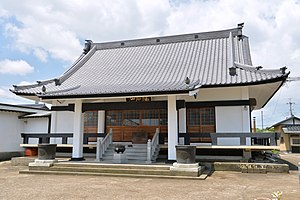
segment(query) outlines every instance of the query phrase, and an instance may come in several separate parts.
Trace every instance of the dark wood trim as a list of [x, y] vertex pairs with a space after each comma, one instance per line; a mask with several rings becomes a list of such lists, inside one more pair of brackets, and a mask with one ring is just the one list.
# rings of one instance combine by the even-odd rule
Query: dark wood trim
[[[146, 101], [142, 102], [114, 102], [94, 103], [83, 103], [82, 108], [82, 110], [83, 112], [91, 110], [137, 110], [156, 109], [167, 109], [167, 101]], [[183, 100], [177, 100], [176, 104], [177, 110], [185, 107], [185, 101]]]
[[[167, 109], [167, 101], [150, 101], [146, 102], [113, 102], [93, 103], [83, 103], [82, 106], [82, 112], [88, 111], [99, 110], [136, 110], [157, 109]], [[53, 106], [51, 107], [51, 111], [74, 111], [74, 104], [68, 104], [68, 106]], [[176, 106], [177, 110], [185, 107], [185, 101], [183, 100], [177, 100]]]
[[[82, 108], [82, 112], [96, 110], [134, 110], [157, 109], [167, 109], [167, 101], [150, 101], [148, 102], [114, 102], [92, 103], [83, 103]], [[243, 100], [221, 101], [217, 101], [195, 102], [185, 102], [185, 100], [177, 100], [176, 103], [176, 109], [187, 108], [212, 107], [210, 106], [239, 106], [246, 105], [255, 106], [256, 104], [256, 100], [252, 98], [248, 99], [250, 100]], [[67, 106], [53, 106], [51, 107], [51, 111], [74, 111], [74, 104], [70, 104]]]
[[52, 115], [48, 116], [48, 135], [51, 131], [51, 116]]
[[74, 113], [75, 105], [73, 104], [68, 104], [68, 106], [53, 106], [51, 107], [51, 111], [73, 111]]
[[113, 102], [93, 103], [83, 103], [82, 108], [82, 110], [83, 112], [93, 110], [136, 110], [155, 109], [165, 109], [167, 106], [167, 102], [165, 101], [151, 101], [147, 102]]
[[251, 99], [247, 100], [240, 100], [222, 101], [215, 101], [197, 102], [185, 102], [186, 108], [198, 108], [205, 107], [222, 106], [239, 106], [248, 105], [252, 106], [256, 105], [256, 100], [254, 99]]

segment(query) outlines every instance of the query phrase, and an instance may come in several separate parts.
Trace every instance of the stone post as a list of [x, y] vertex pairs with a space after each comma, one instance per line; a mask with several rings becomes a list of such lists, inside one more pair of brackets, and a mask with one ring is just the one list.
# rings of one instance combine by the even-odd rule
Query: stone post
[[152, 153], [152, 144], [151, 139], [148, 139], [147, 144], [147, 161], [146, 162], [147, 164], [151, 164], [152, 163], [151, 159]]
[[96, 161], [98, 161], [99, 162], [101, 158], [102, 160], [102, 153], [103, 155], [102, 151], [102, 147], [103, 149], [102, 144], [103, 138], [97, 138], [97, 142], [96, 153]]

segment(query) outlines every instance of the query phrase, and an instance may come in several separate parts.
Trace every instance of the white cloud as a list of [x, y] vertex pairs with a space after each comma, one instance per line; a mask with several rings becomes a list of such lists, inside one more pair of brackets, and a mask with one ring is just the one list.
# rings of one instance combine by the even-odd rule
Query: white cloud
[[41, 48], [35, 48], [34, 51], [34, 56], [35, 54], [37, 58], [43, 62], [47, 62], [48, 54], [46, 51]]
[[0, 74], [4, 74], [19, 75], [25, 75], [33, 72], [34, 71], [34, 67], [30, 66], [26, 61], [22, 60], [10, 60], [6, 59], [2, 61], [0, 61]]
[[[167, 18], [170, 13], [170, 7], [167, 0], [161, 1], [137, 1], [131, 0], [127, 1], [119, 0], [113, 2], [109, 1], [89, 2], [91, 1], [51, 1], [46, 4], [42, 1], [35, 1], [31, 4], [27, 2], [19, 1], [4, 1], [2, 6], [21, 24], [13, 24], [7, 21], [6, 28], [6, 37], [11, 37], [15, 39], [14, 48], [18, 49], [23, 52], [32, 53], [39, 59], [45, 63], [48, 54], [53, 58], [71, 62], [75, 60], [82, 51], [83, 46], [79, 43], [84, 39], [91, 39], [98, 42], [100, 41], [119, 40], [137, 37], [152, 36], [156, 36], [163, 32], [163, 28], [167, 26]], [[43, 50], [41, 55], [40, 49]]]
[[18, 84], [16, 85], [21, 86], [34, 84], [37, 82], [35, 82], [22, 81]]
[[[267, 0], [263, 1], [257, 0], [213, 0], [209, 1], [189, 0], [163, 0], [159, 1], [139, 0], [117, 0], [87, 1], [83, 0], [71, 1], [62, 1], [58, 0], [48, 1], [41, 1], [29, 0], [25, 1], [11, 0], [2, 0], [0, 7], [0, 20], [5, 24], [6, 32], [6, 37], [14, 41], [14, 48], [35, 56], [42, 62], [46, 62], [52, 58], [66, 61], [70, 63], [74, 61], [82, 51], [82, 46], [81, 42], [85, 39], [91, 39], [95, 42], [118, 40], [174, 34], [219, 30], [235, 27], [237, 23], [245, 22], [243, 33], [249, 37], [253, 64], [261, 65], [265, 68], [278, 68], [286, 65], [291, 72], [291, 76], [300, 76], [300, 29], [299, 23], [300, 19], [300, 3], [296, 0]], [[276, 104], [271, 102], [276, 100], [278, 105], [285, 105], [288, 97], [293, 98], [295, 102], [300, 102], [300, 98], [297, 91], [299, 82], [295, 82], [289, 88], [285, 87], [281, 89], [285, 98], [275, 96], [270, 103], [270, 108]], [[15, 20], [9, 20], [10, 16]], [[267, 104], [266, 110], [269, 109]]]
[[[40, 1], [20, 1], [8, 0], [2, 2], [1, 14], [6, 12], [5, 16], [14, 16], [19, 23], [17, 24], [10, 21], [6, 22], [6, 36], [15, 39], [14, 47], [24, 52], [33, 53], [41, 62], [46, 62], [49, 56], [56, 59], [73, 62], [82, 51], [81, 42], [85, 39], [91, 39], [96, 42], [118, 40], [163, 35], [216, 30], [230, 28], [241, 22], [245, 22], [244, 33], [249, 36], [254, 64], [261, 65], [267, 68], [280, 67], [286, 65], [299, 65], [300, 61], [290, 58], [297, 58], [297, 51], [300, 45], [300, 26], [296, 26], [300, 20], [300, 4], [295, 0], [282, 1], [278, 0], [257, 1], [251, 0], [243, 0], [238, 3], [234, 0], [206, 1], [191, 0], [187, 1], [168, 0], [156, 1], [140, 0], [116, 1], [104, 0], [98, 2], [81, 0], [73, 1], [52, 1], [48, 2]], [[291, 67], [295, 72], [300, 73], [299, 68]]]
[[32, 103], [32, 101], [28, 100], [25, 99], [16, 95], [9, 91], [10, 88], [5, 86], [0, 86], [0, 95], [1, 103], [19, 104], [24, 103]]

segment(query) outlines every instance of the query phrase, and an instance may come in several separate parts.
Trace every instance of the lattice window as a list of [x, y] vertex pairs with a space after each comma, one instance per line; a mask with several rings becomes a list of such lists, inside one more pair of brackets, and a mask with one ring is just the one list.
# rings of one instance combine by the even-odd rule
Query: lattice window
[[298, 137], [294, 138], [291, 138], [291, 145], [294, 146], [300, 146], [300, 138]]
[[106, 118], [106, 124], [109, 126], [122, 126], [122, 112], [120, 111], [107, 111]]
[[140, 124], [140, 112], [138, 111], [124, 111], [124, 126], [139, 126]]
[[201, 109], [201, 125], [215, 125], [215, 113], [214, 108], [205, 108]]
[[97, 126], [98, 124], [98, 112], [96, 111], [86, 111], [84, 114], [84, 126], [86, 127]]
[[168, 119], [167, 110], [165, 109], [161, 109], [160, 111], [159, 109], [160, 115], [160, 125], [168, 125]]
[[143, 110], [142, 113], [142, 125], [145, 126], [158, 126], [159, 122], [159, 117], [158, 119], [159, 114], [158, 110]]
[[204, 108], [189, 108], [187, 111], [187, 125], [190, 126], [207, 126], [205, 125], [214, 126], [215, 124], [215, 111], [214, 107], [206, 107]]
[[84, 132], [87, 133], [95, 133], [97, 132], [98, 122], [98, 111], [86, 111], [84, 114]]

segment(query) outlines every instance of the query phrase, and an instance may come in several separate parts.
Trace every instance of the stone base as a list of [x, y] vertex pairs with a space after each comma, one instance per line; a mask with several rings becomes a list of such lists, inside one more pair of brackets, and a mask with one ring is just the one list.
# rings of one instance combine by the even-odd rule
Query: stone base
[[55, 159], [51, 160], [45, 160], [35, 159], [35, 161], [31, 163], [29, 163], [29, 167], [49, 167], [53, 166], [54, 162], [55, 163], [59, 161]]
[[24, 156], [24, 152], [20, 151], [15, 151], [17, 152], [0, 152], [0, 162], [3, 161], [9, 160], [13, 158], [13, 157], [17, 157]]
[[174, 164], [173, 162], [173, 166], [170, 167], [171, 174], [175, 176], [190, 176], [197, 177], [202, 173], [203, 167], [198, 165], [200, 164], [199, 163], [187, 164], [183, 164], [175, 162]]
[[230, 162], [214, 162], [213, 167], [215, 171], [234, 171], [246, 173], [270, 173], [268, 172], [275, 173], [289, 173], [289, 166], [286, 164], [263, 163], [250, 163]]
[[113, 163], [119, 164], [123, 163], [127, 163], [126, 154], [120, 154], [122, 153], [117, 154], [119, 153], [114, 153], [113, 156]]
[[68, 161], [83, 161], [86, 160], [82, 157], [73, 157]]

